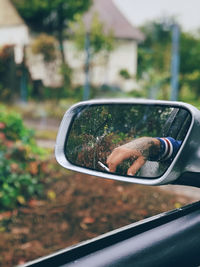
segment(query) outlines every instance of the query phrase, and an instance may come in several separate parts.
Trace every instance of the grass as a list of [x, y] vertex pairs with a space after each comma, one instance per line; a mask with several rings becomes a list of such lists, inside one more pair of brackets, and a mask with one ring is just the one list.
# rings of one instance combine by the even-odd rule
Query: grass
[[63, 115], [68, 108], [75, 103], [75, 100], [71, 99], [61, 99], [63, 100], [56, 101], [48, 100], [40, 102], [36, 101], [30, 101], [27, 103], [18, 103], [11, 105], [9, 105], [9, 109], [11, 109], [19, 113], [20, 113], [23, 118], [35, 119], [44, 118], [52, 118], [61, 119]]
[[52, 131], [46, 130], [39, 130], [35, 131], [36, 140], [37, 139], [42, 139], [51, 140], [55, 140], [57, 135], [57, 131], [51, 130]]

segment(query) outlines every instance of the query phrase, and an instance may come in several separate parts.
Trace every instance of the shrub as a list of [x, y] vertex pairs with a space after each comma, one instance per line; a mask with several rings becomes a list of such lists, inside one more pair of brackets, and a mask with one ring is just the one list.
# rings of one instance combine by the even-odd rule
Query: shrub
[[31, 198], [39, 195], [42, 191], [42, 184], [41, 180], [43, 173], [43, 165], [42, 156], [44, 155], [44, 151], [35, 144], [33, 131], [30, 130], [25, 127], [21, 118], [18, 114], [11, 112], [7, 112], [4, 108], [0, 106], [0, 209], [11, 209], [15, 207], [19, 204], [24, 204]]
[[32, 45], [32, 52], [35, 54], [42, 54], [43, 58], [45, 63], [54, 62], [52, 61], [56, 60], [56, 40], [54, 37], [43, 33], [44, 34], [40, 34], [34, 41]]
[[119, 71], [119, 75], [126, 80], [131, 79], [131, 76], [127, 69], [122, 69]]
[[15, 86], [17, 82], [16, 71], [16, 65], [14, 59], [14, 47], [9, 45], [5, 45], [7, 46], [0, 47], [0, 94], [1, 100], [11, 100], [13, 97], [14, 92], [16, 95], [16, 88]]

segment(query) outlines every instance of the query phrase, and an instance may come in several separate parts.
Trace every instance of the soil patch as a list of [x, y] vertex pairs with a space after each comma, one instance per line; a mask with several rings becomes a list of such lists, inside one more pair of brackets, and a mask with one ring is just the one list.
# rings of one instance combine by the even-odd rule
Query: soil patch
[[47, 177], [45, 184], [45, 198], [41, 200], [32, 199], [26, 206], [20, 207], [17, 210], [0, 213], [0, 229], [1, 233], [0, 246], [1, 251], [0, 262], [0, 266], [14, 266], [57, 251], [63, 248], [94, 237], [112, 230], [168, 210], [179, 207], [192, 202], [190, 198], [177, 195], [173, 195], [156, 187], [149, 187], [107, 180], [67, 171], [61, 168], [56, 170], [51, 174], [51, 178]]

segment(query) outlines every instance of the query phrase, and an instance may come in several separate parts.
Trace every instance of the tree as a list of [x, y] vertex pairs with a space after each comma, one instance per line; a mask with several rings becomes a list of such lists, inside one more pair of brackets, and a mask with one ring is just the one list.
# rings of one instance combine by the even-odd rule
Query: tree
[[113, 48], [113, 39], [112, 30], [106, 33], [104, 29], [104, 25], [102, 21], [100, 19], [98, 15], [98, 13], [94, 13], [91, 22], [89, 29], [86, 28], [85, 25], [81, 16], [76, 16], [76, 22], [73, 26], [74, 35], [74, 39], [78, 49], [83, 50], [85, 49], [85, 37], [87, 33], [89, 34], [90, 44], [90, 52], [91, 56], [93, 56], [103, 51], [109, 53]]
[[143, 88], [147, 88], [147, 96], [155, 98], [161, 87], [162, 98], [166, 99], [168, 98], [169, 90], [170, 71], [171, 63], [171, 32], [169, 28], [166, 28], [166, 23], [162, 21], [153, 21], [141, 27], [141, 29], [144, 33], [146, 37], [145, 41], [139, 46], [138, 51], [138, 79], [142, 80]]
[[58, 39], [60, 48], [61, 56], [63, 63], [65, 63], [64, 51], [63, 46], [63, 41], [66, 35], [66, 31], [69, 26], [69, 22], [74, 21], [76, 14], [81, 14], [88, 10], [93, 0], [75, 0], [77, 1], [71, 0], [28, 0], [12, 0], [18, 10], [20, 14], [32, 30], [39, 32], [51, 33]]
[[200, 35], [198, 34], [194, 36], [194, 35], [187, 33], [182, 33], [181, 37], [180, 56], [180, 78], [182, 87], [187, 86], [189, 90], [189, 91], [193, 91], [198, 99], [199, 99], [200, 95], [200, 72], [199, 68], [200, 64]]
[[160, 22], [152, 22], [145, 25], [141, 27], [141, 29], [144, 33], [146, 37], [145, 41], [139, 46], [138, 53], [138, 76], [141, 77], [142, 73], [147, 72], [148, 70], [153, 68], [155, 71], [160, 72], [169, 71], [170, 69], [171, 51], [171, 33], [168, 29], [167, 31], [162, 21]]
[[35, 54], [41, 54], [45, 63], [53, 62], [56, 58], [56, 51], [55, 46], [56, 48], [56, 42], [55, 38], [46, 34], [41, 34], [33, 41], [32, 46], [32, 52]]
[[[138, 78], [142, 80], [143, 84], [143, 87], [154, 88], [163, 86], [162, 87], [163, 98], [166, 98], [168, 93], [170, 78], [171, 56], [171, 44], [172, 40], [170, 28], [169, 26], [167, 30], [165, 25], [162, 21], [158, 22], [153, 21], [153, 22], [146, 24], [141, 28], [144, 33], [146, 37], [145, 41], [141, 44], [138, 50]], [[194, 93], [198, 99], [200, 95], [200, 72], [199, 68], [200, 64], [200, 33], [197, 32], [195, 35], [190, 33], [181, 31], [180, 40], [180, 61], [179, 90], [182, 91], [185, 87], [187, 91], [194, 92]], [[171, 20], [171, 25], [173, 22]]]
[[105, 32], [103, 21], [102, 23], [99, 18], [98, 13], [94, 13], [92, 18], [91, 21], [89, 28], [86, 27], [81, 16], [77, 16], [75, 24], [71, 25], [74, 33], [74, 40], [77, 47], [79, 51], [85, 51], [87, 56], [86, 55], [85, 70], [86, 80], [84, 90], [84, 100], [88, 99], [89, 97], [89, 74], [92, 64], [92, 59], [97, 55], [101, 53], [105, 60], [106, 61], [103, 62], [107, 64], [109, 56], [109, 53], [113, 50], [114, 42], [112, 31], [112, 30]]

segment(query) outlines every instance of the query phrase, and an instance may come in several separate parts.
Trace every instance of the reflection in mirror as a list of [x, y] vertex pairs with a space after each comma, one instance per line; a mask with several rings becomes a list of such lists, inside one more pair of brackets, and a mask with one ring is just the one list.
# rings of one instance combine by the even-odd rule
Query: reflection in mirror
[[150, 178], [160, 177], [170, 165], [178, 151], [188, 131], [191, 121], [191, 115], [186, 109], [163, 105], [137, 104], [95, 104], [87, 105], [77, 108], [65, 145], [65, 155], [69, 162], [78, 166], [89, 168], [97, 171], [114, 173], [120, 175], [125, 175]]

